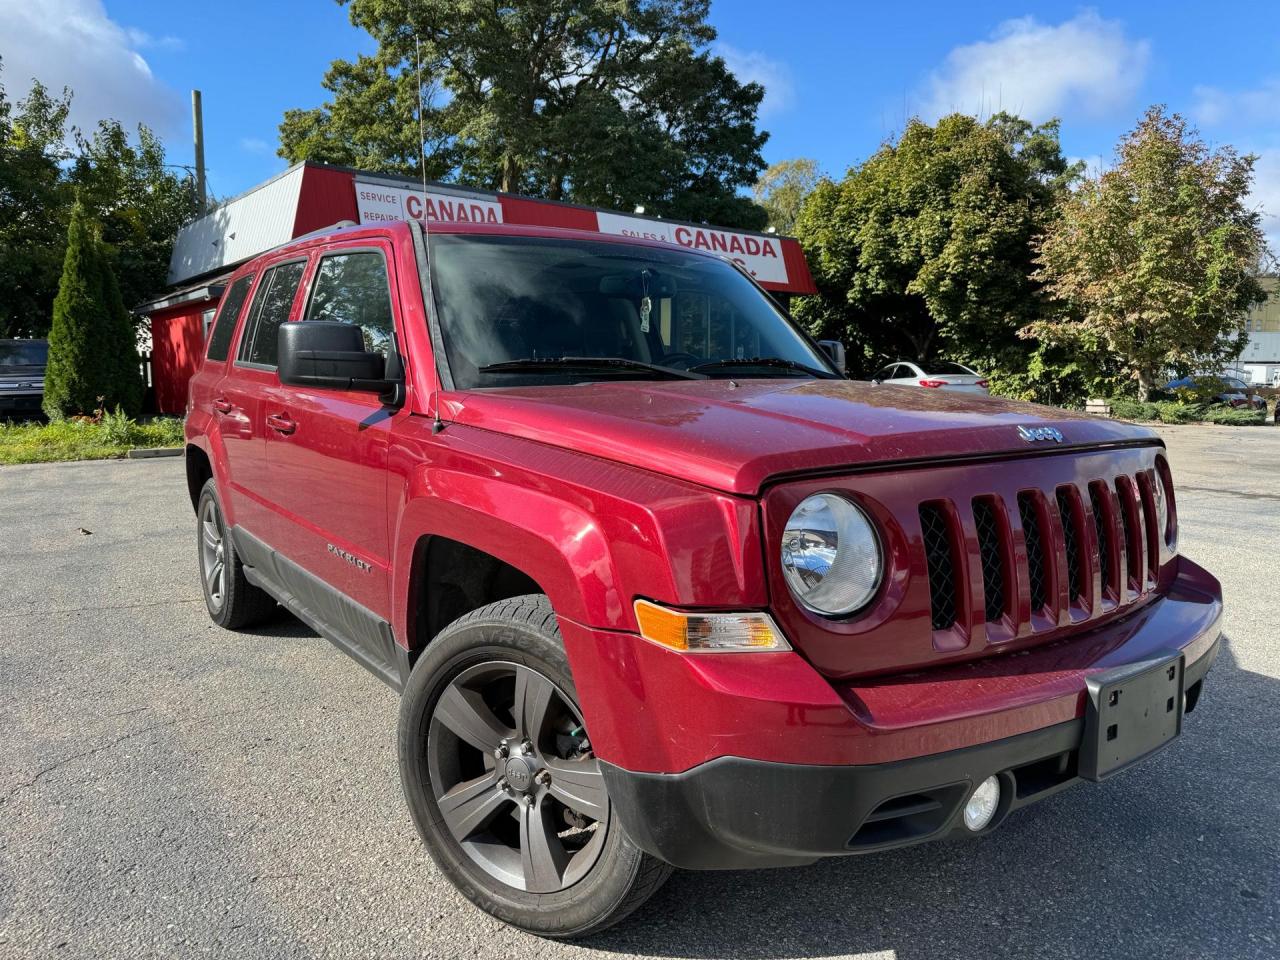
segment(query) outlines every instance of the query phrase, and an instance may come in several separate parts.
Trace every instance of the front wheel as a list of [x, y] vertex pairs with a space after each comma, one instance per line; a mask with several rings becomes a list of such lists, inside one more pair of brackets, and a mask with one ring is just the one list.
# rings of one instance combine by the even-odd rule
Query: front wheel
[[636, 848], [616, 821], [579, 707], [555, 617], [545, 596], [532, 595], [494, 603], [459, 619], [438, 636], [416, 664], [404, 694], [400, 716], [399, 747], [402, 782], [414, 822], [435, 862], [465, 896], [487, 913], [542, 937], [573, 937], [593, 933], [624, 918], [655, 893], [672, 869]]

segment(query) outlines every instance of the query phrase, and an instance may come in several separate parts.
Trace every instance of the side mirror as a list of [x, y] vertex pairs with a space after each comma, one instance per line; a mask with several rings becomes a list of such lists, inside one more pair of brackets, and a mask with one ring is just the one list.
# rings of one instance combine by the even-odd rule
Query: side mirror
[[387, 379], [387, 362], [381, 354], [366, 351], [361, 330], [356, 325], [331, 321], [304, 321], [283, 323], [278, 329], [278, 373], [282, 384], [325, 389], [360, 391], [380, 394], [384, 404], [397, 405], [403, 402], [403, 380]]
[[835, 340], [819, 340], [818, 344], [828, 356], [841, 374], [847, 373], [846, 358], [846, 350], [843, 342]]

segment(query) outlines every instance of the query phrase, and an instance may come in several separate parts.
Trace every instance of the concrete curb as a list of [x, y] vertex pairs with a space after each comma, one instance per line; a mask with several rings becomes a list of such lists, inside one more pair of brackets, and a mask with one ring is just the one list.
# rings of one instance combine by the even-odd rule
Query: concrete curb
[[126, 457], [130, 459], [146, 459], [166, 457], [175, 457], [183, 454], [183, 448], [179, 447], [175, 448], [135, 448], [127, 451]]

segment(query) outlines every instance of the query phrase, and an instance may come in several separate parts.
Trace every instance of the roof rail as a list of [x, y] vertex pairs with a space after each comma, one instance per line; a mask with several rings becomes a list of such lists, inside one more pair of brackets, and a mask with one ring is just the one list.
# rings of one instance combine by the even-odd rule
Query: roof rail
[[327, 233], [334, 230], [358, 225], [356, 221], [349, 219], [344, 219], [331, 224], [311, 231], [293, 238], [287, 242], [292, 243], [299, 240]]

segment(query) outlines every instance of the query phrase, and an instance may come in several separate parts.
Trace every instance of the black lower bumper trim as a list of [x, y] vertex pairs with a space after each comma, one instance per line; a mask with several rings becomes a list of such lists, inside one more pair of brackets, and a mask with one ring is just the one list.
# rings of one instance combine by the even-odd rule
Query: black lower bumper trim
[[[601, 763], [612, 805], [632, 840], [645, 851], [683, 869], [732, 869], [802, 865], [823, 857], [881, 850], [939, 838], [956, 830], [972, 836], [961, 824], [961, 809], [972, 787], [990, 776], [999, 776], [1003, 790], [999, 808], [985, 832], [995, 828], [1010, 812], [1081, 781], [1078, 765], [1084, 720], [1075, 720], [1009, 738], [954, 751], [883, 764], [847, 766], [786, 764], [723, 756], [678, 774], [640, 773]], [[1195, 708], [1205, 673], [1219, 650], [1217, 642], [1208, 653], [1186, 668], [1186, 708]]]

